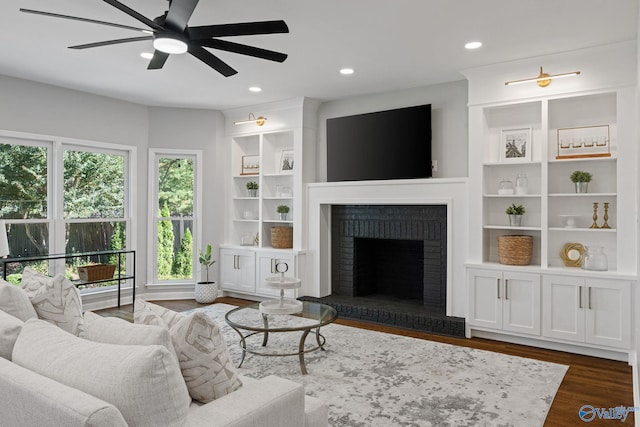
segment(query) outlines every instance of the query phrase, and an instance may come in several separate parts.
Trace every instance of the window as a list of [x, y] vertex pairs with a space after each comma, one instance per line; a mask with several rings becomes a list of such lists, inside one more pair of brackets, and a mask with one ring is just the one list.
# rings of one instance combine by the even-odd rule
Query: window
[[[0, 218], [7, 220], [11, 257], [24, 257], [123, 249], [127, 249], [127, 237], [130, 221], [129, 195], [130, 191], [129, 169], [130, 155], [134, 149], [122, 149], [101, 143], [72, 144], [57, 140], [43, 141], [4, 137], [0, 136]], [[71, 280], [78, 279], [77, 266], [93, 262], [114, 263], [116, 256], [95, 256], [75, 260], [75, 265], [65, 265], [61, 262], [38, 262], [32, 265], [41, 272], [51, 274], [63, 271]], [[15, 283], [19, 281], [22, 269], [29, 264], [18, 263], [14, 266], [8, 265], [9, 278]], [[112, 286], [109, 281], [92, 287]]]
[[153, 260], [150, 275], [156, 283], [195, 283], [195, 267], [197, 263], [196, 239], [197, 233], [199, 199], [197, 188], [200, 161], [201, 155], [199, 151], [159, 151], [151, 150], [150, 161], [154, 161], [150, 168], [152, 176], [149, 182], [154, 184], [153, 199], [150, 203], [154, 220], [150, 234], [153, 241]]

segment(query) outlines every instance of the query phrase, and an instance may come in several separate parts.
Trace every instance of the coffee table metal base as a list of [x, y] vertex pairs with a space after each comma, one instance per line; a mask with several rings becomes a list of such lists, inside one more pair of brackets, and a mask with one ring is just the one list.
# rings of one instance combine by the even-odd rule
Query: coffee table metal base
[[[324, 346], [326, 339], [320, 332], [320, 328], [312, 325], [307, 329], [303, 329], [299, 343], [298, 352], [284, 353], [268, 353], [247, 349], [246, 338], [263, 333], [262, 347], [266, 347], [268, 342], [269, 335], [268, 324], [268, 318], [266, 314], [262, 314], [265, 331], [263, 332], [257, 331], [244, 335], [240, 328], [230, 325], [240, 336], [240, 340], [239, 344], [242, 350], [242, 356], [237, 368], [241, 368], [247, 353], [262, 356], [274, 357], [297, 356], [299, 357], [300, 368], [303, 375], [308, 375], [304, 358], [304, 354], [320, 349], [325, 352]], [[305, 349], [305, 345], [306, 339], [310, 332], [315, 329], [315, 334], [317, 346], [311, 348]], [[279, 332], [285, 333], [298, 332], [300, 331], [280, 331]]]

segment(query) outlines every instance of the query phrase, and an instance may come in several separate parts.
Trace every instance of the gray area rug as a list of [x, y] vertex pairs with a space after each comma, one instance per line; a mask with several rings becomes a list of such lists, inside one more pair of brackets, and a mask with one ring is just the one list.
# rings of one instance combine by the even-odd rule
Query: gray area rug
[[[238, 372], [243, 375], [258, 378], [273, 374], [304, 384], [306, 393], [322, 399], [328, 404], [330, 426], [542, 426], [558, 388], [567, 370], [567, 366], [469, 348], [332, 324], [320, 330], [326, 338], [326, 351], [314, 351], [305, 356], [309, 375], [301, 375], [298, 356], [278, 357], [264, 357], [249, 354]], [[205, 312], [219, 323], [234, 361], [239, 362], [241, 357], [238, 334], [225, 323], [224, 314], [234, 307], [226, 304], [214, 304], [197, 310]], [[301, 332], [270, 334], [267, 351], [296, 352]], [[260, 350], [262, 335], [256, 335], [247, 341], [253, 348]], [[314, 334], [307, 336], [307, 344], [315, 344]], [[292, 322], [300, 322], [299, 318], [290, 317]]]

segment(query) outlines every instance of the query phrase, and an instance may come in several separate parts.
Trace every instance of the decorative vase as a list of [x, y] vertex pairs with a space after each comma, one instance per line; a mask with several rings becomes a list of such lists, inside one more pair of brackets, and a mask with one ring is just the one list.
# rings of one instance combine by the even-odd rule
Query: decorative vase
[[604, 252], [602, 246], [585, 246], [585, 253], [583, 259], [582, 265], [582, 269], [586, 270], [599, 271], [608, 271], [608, 257]]
[[516, 186], [515, 193], [518, 195], [524, 195], [528, 194], [528, 180], [526, 174], [518, 174], [516, 180]]
[[203, 304], [211, 303], [215, 301], [218, 295], [218, 291], [217, 289], [216, 282], [198, 282], [195, 286], [194, 293], [196, 302]]
[[514, 194], [514, 189], [513, 184], [510, 180], [506, 179], [501, 179], [500, 184], [499, 182], [498, 194], [501, 195], [510, 195]]
[[509, 218], [510, 226], [518, 227], [521, 226], [522, 222], [522, 216], [524, 215], [509, 215]]
[[587, 193], [588, 191], [588, 182], [575, 182], [575, 192], [578, 193]]
[[279, 213], [280, 220], [285, 221], [287, 220], [288, 213]]
[[258, 193], [258, 189], [248, 189], [249, 198], [250, 197], [257, 197]]

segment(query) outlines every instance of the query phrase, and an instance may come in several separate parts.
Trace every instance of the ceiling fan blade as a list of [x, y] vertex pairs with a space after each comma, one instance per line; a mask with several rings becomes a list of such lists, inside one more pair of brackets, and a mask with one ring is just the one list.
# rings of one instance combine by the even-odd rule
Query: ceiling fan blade
[[143, 23], [153, 29], [157, 31], [164, 31], [164, 28], [152, 20], [146, 17], [125, 5], [116, 0], [102, 0], [137, 20]]
[[144, 29], [125, 25], [103, 21], [73, 16], [65, 15], [54, 13], [34, 10], [21, 8], [19, 9], [21, 12], [34, 14], [52, 17], [59, 18], [74, 20], [84, 22], [115, 27], [125, 29], [137, 31], [150, 31]]
[[190, 43], [188, 49], [189, 53], [202, 61], [226, 77], [228, 77], [237, 73], [237, 71], [232, 68], [227, 64], [211, 53], [200, 46]]
[[151, 36], [143, 36], [141, 37], [137, 37], [111, 40], [100, 42], [91, 43], [79, 45], [69, 46], [70, 49], [82, 49], [98, 47], [110, 45], [141, 41], [150, 40], [154, 38]]
[[288, 25], [281, 19], [276, 21], [267, 21], [227, 24], [189, 27], [188, 32], [189, 38], [193, 40], [208, 39], [214, 37], [234, 36], [267, 34], [282, 33], [289, 33]]
[[203, 46], [226, 51], [250, 56], [277, 62], [284, 62], [288, 55], [282, 53], [232, 42], [216, 39], [209, 40], [201, 40], [196, 42]]
[[156, 49], [150, 62], [147, 68], [149, 70], [156, 69], [160, 69], [163, 67], [169, 56], [169, 54], [157, 50]]
[[180, 33], [184, 31], [191, 16], [199, 0], [171, 0], [165, 23], [171, 29]]

